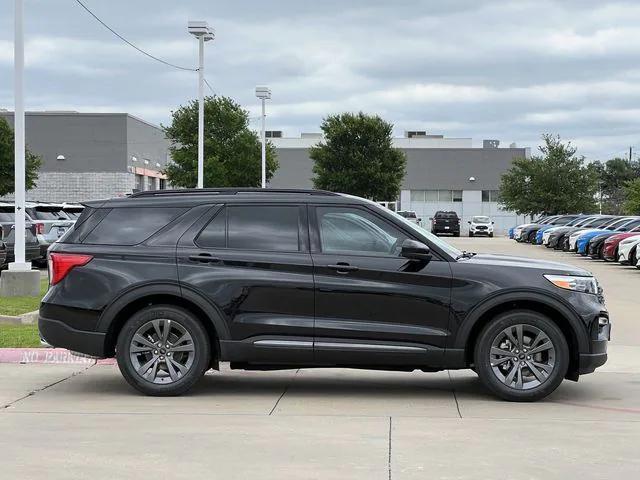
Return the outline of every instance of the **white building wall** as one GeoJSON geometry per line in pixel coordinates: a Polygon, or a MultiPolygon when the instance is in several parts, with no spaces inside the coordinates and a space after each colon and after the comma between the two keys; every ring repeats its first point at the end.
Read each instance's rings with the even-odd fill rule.
{"type": "Polygon", "coordinates": [[[462,195],[462,202],[433,202],[411,201],[411,190],[402,190],[400,197],[401,200],[400,209],[405,210],[415,211],[418,217],[422,219],[422,226],[429,229],[430,225],[430,219],[436,212],[441,210],[448,211],[455,211],[461,219],[461,234],[465,236],[468,232],[468,223],[473,215],[487,215],[491,217],[494,222],[495,235],[505,235],[510,227],[527,222],[528,218],[500,208],[497,202],[482,202],[482,191],[478,190],[463,190],[462,195]]]}

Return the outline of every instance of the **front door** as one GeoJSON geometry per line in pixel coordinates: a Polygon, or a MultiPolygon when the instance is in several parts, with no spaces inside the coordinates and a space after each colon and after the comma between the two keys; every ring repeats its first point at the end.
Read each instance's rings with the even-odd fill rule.
{"type": "Polygon", "coordinates": [[[234,204],[215,208],[187,231],[180,240],[177,254],[179,278],[182,289],[190,289],[205,297],[218,311],[228,328],[230,338],[221,341],[223,360],[254,363],[310,363],[313,359],[313,343],[314,299],[312,264],[308,247],[307,208],[290,204],[252,204],[242,205],[234,204]]]}
{"type": "Polygon", "coordinates": [[[449,263],[434,256],[430,261],[412,261],[400,256],[401,245],[411,234],[364,206],[318,205],[310,207],[311,247],[314,266],[315,294],[315,334],[314,349],[316,362],[323,364],[346,365],[422,365],[437,366],[441,364],[448,334],[451,274],[449,263]]]}

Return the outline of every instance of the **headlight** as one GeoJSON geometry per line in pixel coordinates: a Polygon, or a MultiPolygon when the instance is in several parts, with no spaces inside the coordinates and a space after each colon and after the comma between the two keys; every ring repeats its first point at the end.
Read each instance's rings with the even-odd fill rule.
{"type": "Polygon", "coordinates": [[[546,275],[545,273],[544,277],[556,286],[560,288],[591,294],[598,294],[598,281],[593,277],[570,276],[566,275],[546,275]]]}

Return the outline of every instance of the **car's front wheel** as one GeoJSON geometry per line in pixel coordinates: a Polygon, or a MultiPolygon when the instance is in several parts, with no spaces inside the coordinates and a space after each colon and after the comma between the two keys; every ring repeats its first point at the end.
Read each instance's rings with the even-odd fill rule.
{"type": "Polygon", "coordinates": [[[155,396],[172,396],[184,393],[194,386],[207,369],[210,363],[211,349],[208,335],[199,321],[189,311],[170,305],[156,305],[140,310],[126,322],[118,337],[116,352],[119,369],[128,383],[144,394],[155,396]]]}
{"type": "Polygon", "coordinates": [[[474,358],[476,371],[483,384],[494,394],[503,399],[510,401],[534,401],[542,399],[554,391],[559,386],[567,372],[569,361],[569,350],[566,339],[558,326],[547,317],[534,311],[516,310],[499,315],[488,323],[477,338],[474,358]]]}

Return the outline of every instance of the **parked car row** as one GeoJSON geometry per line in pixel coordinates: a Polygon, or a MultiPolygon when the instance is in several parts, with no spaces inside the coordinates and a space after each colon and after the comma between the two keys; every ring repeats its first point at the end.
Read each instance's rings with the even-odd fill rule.
{"type": "MultiPolygon", "coordinates": [[[[38,264],[45,264],[48,246],[56,241],[73,225],[84,208],[83,205],[66,203],[25,202],[25,260],[38,264]]],[[[0,268],[5,268],[9,263],[14,261],[15,231],[15,205],[10,202],[0,202],[0,268]]]]}
{"type": "Polygon", "coordinates": [[[542,217],[531,223],[517,226],[509,230],[509,237],[519,242],[543,245],[548,248],[571,252],[597,259],[635,266],[640,269],[637,248],[640,243],[640,216],[594,215],[576,214],[574,215],[559,215],[542,217]]]}

